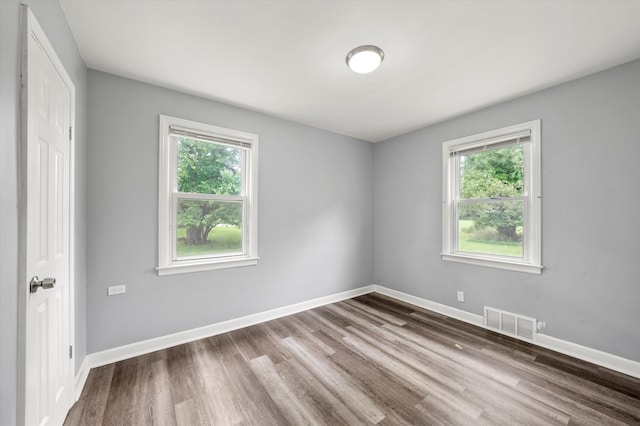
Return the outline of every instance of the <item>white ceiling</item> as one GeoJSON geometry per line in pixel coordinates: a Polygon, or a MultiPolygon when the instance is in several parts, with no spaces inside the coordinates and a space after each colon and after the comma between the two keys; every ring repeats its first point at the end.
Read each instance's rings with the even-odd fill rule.
{"type": "Polygon", "coordinates": [[[636,59],[640,57],[640,0],[506,1],[359,1],[306,1],[120,0],[60,0],[87,67],[96,69],[262,112],[361,139],[376,142],[477,109],[636,59]],[[354,47],[365,44],[376,44],[386,52],[382,66],[372,74],[358,75],[347,69],[344,56],[354,47]]]}

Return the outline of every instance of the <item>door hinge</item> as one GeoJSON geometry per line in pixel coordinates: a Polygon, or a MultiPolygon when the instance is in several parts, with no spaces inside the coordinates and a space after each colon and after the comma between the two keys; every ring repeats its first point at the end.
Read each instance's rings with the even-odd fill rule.
{"type": "Polygon", "coordinates": [[[73,357],[73,346],[70,345],[69,348],[69,358],[72,359],[73,357]]]}
{"type": "Polygon", "coordinates": [[[71,142],[72,138],[72,128],[70,125],[69,130],[69,139],[71,142]]]}

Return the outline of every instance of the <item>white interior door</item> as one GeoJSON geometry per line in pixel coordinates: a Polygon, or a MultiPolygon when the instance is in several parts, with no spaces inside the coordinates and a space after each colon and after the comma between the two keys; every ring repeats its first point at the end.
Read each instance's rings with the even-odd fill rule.
{"type": "Polygon", "coordinates": [[[71,312],[72,277],[71,270],[72,253],[71,248],[71,134],[74,88],[55,53],[29,9],[25,7],[26,44],[26,53],[23,57],[23,115],[23,143],[22,182],[26,182],[22,189],[23,248],[25,259],[25,295],[26,299],[24,341],[24,421],[26,425],[61,425],[73,401],[73,382],[71,312]]]}

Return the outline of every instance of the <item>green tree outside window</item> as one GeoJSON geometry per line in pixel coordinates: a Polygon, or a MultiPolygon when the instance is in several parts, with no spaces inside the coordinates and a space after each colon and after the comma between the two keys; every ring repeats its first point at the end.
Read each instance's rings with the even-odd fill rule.
{"type": "Polygon", "coordinates": [[[524,154],[522,145],[512,145],[504,147],[466,154],[460,156],[459,221],[459,249],[463,251],[481,252],[522,257],[523,200],[514,198],[524,196],[524,154]]]}
{"type": "MultiPolygon", "coordinates": [[[[177,202],[177,226],[178,238],[183,243],[178,245],[178,255],[187,255],[208,254],[215,252],[241,251],[242,247],[241,227],[242,223],[242,203],[237,201],[182,199],[177,202]],[[218,241],[210,241],[211,231],[220,226],[233,228],[223,233],[227,236],[218,241]],[[192,246],[211,246],[213,242],[214,247],[195,249],[192,246]]],[[[184,194],[201,194],[237,196],[241,195],[242,169],[242,148],[180,137],[177,141],[178,151],[178,192],[184,194]]]]}

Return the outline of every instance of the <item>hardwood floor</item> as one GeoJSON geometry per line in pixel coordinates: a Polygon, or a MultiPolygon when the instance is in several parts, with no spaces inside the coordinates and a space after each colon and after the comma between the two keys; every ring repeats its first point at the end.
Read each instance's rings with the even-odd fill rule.
{"type": "Polygon", "coordinates": [[[81,397],[69,413],[65,425],[406,425],[599,425],[640,424],[640,380],[519,341],[376,294],[371,294],[254,326],[119,362],[91,370],[81,397]]]}

